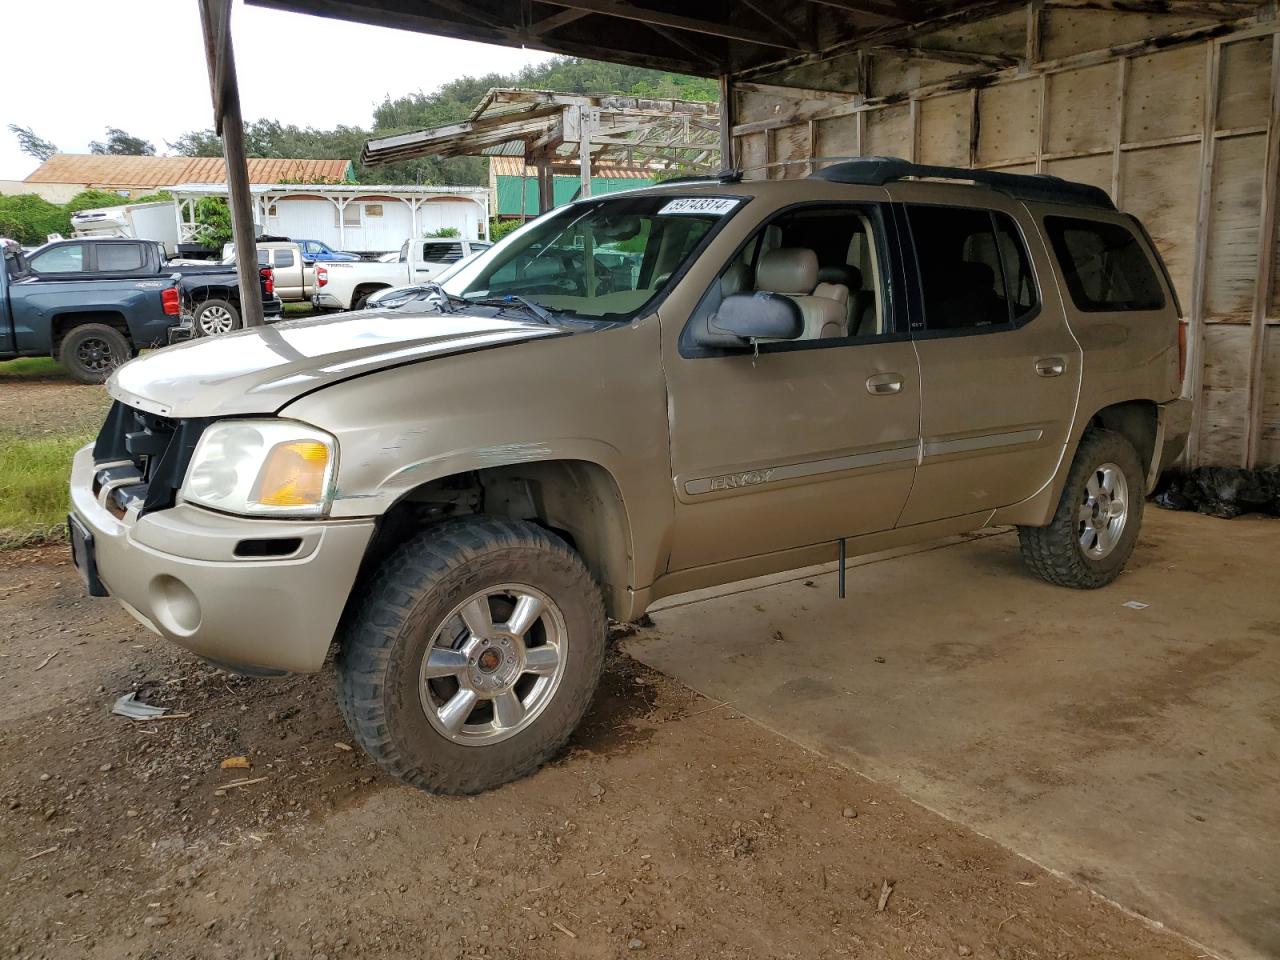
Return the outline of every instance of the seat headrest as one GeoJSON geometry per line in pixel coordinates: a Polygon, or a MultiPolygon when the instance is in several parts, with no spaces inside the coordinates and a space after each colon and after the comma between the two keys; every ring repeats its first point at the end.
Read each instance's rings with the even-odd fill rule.
{"type": "Polygon", "coordinates": [[[862,289],[862,274],[858,268],[847,264],[837,264],[820,267],[817,277],[819,283],[839,284],[845,286],[851,293],[862,289]]]}
{"type": "Polygon", "coordinates": [[[760,258],[757,268],[756,289],[777,293],[809,295],[818,282],[818,260],[815,252],[806,248],[779,248],[766,253],[760,258]]]}

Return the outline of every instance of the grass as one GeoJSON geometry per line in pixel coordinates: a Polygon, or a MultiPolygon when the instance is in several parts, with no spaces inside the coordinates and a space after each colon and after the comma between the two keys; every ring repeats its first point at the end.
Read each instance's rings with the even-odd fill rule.
{"type": "Polygon", "coordinates": [[[49,357],[26,357],[0,363],[0,378],[12,376],[16,377],[23,376],[38,377],[59,376],[66,377],[66,371],[55,361],[49,357]]]}
{"type": "Polygon", "coordinates": [[[63,538],[68,504],[67,484],[72,456],[78,448],[93,438],[88,436],[66,436],[53,438],[0,437],[0,550],[63,538]]]}

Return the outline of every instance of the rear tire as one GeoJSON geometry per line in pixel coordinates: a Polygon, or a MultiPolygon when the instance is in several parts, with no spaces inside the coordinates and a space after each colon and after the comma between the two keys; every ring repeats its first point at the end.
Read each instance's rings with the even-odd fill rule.
{"type": "Polygon", "coordinates": [[[1055,514],[1047,527],[1019,526],[1018,533],[1023,559],[1034,573],[1052,584],[1089,590],[1110,584],[1119,575],[1133,551],[1141,524],[1145,494],[1144,473],[1139,456],[1131,442],[1119,433],[1099,428],[1090,428],[1081,440],[1055,514]]]}
{"type": "Polygon", "coordinates": [[[219,336],[240,329],[242,324],[240,313],[235,304],[221,299],[208,299],[200,303],[194,311],[193,322],[197,336],[219,336]]]}
{"type": "Polygon", "coordinates": [[[133,357],[133,350],[128,338],[116,328],[103,324],[89,323],[73,327],[64,337],[59,345],[58,360],[76,381],[87,384],[102,384],[114,370],[133,357]]]}
{"type": "Polygon", "coordinates": [[[436,793],[474,794],[529,774],[557,754],[590,705],[603,665],[607,627],[600,591],[579,556],[558,538],[532,523],[477,517],[447,523],[412,538],[383,562],[359,606],[342,629],[336,666],[339,707],[356,740],[385,771],[406,783],[436,793]]]}

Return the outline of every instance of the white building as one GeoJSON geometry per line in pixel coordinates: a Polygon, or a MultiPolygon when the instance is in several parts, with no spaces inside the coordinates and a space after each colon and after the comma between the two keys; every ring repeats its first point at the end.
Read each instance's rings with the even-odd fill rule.
{"type": "MultiPolygon", "coordinates": [[[[251,185],[257,233],[321,241],[336,249],[369,254],[396,251],[408,237],[420,237],[448,228],[456,229],[462,238],[485,239],[489,238],[490,192],[486,187],[455,187],[419,185],[369,185],[345,184],[251,185]]],[[[225,184],[182,184],[168,189],[174,197],[180,243],[195,242],[197,235],[193,209],[202,197],[227,197],[225,184]]]]}

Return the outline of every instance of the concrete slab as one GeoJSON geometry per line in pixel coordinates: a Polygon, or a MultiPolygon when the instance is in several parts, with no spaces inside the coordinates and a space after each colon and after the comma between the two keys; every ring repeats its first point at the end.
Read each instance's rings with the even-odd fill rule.
{"type": "Polygon", "coordinates": [[[1127,573],[1103,591],[1078,592],[1046,585],[1024,571],[1013,532],[951,541],[945,547],[864,559],[848,573],[849,599],[838,602],[831,568],[807,570],[797,579],[670,600],[652,613],[657,627],[626,642],[629,653],[801,744],[814,748],[1047,866],[1230,958],[1280,957],[1280,523],[1259,517],[1225,521],[1149,508],[1141,544],[1127,573]]]}

